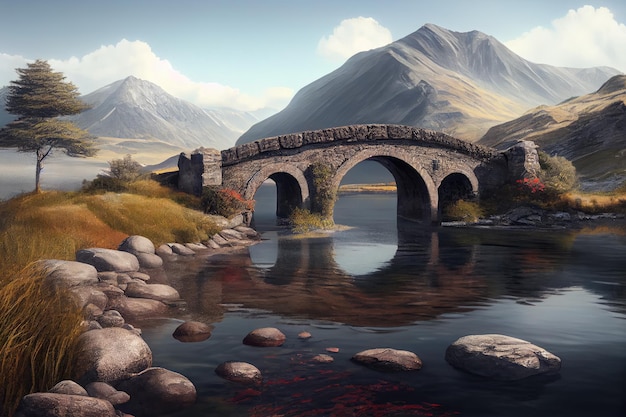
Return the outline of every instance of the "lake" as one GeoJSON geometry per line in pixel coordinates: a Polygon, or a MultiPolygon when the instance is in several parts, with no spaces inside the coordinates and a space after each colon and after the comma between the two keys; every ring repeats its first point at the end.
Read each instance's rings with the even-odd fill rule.
{"type": "Polygon", "coordinates": [[[164,275],[156,278],[177,288],[186,304],[173,318],[149,320],[139,324],[154,354],[154,364],[186,375],[198,389],[198,404],[172,416],[532,416],[622,416],[626,414],[626,230],[623,222],[572,230],[550,230],[426,227],[396,222],[394,194],[357,194],[341,196],[335,208],[335,222],[351,228],[308,238],[293,236],[288,231],[274,225],[271,204],[274,194],[263,187],[257,195],[256,229],[263,233],[263,242],[240,251],[169,263],[164,275]],[[514,382],[493,381],[452,368],[443,358],[447,346],[463,335],[497,333],[525,339],[561,357],[563,367],[557,376],[537,376],[514,382]],[[422,370],[405,373],[383,373],[363,367],[349,360],[355,353],[378,346],[413,351],[424,361],[422,370]],[[260,369],[265,379],[260,387],[248,387],[226,381],[215,374],[215,367],[227,360],[250,362],[260,369]],[[259,348],[242,345],[242,340],[252,329],[277,326],[288,337],[283,347],[259,348]],[[200,320],[213,326],[212,336],[203,342],[183,343],[172,338],[173,331],[183,320],[200,320]],[[333,364],[312,363],[310,358],[321,353],[333,356],[333,364]],[[305,341],[296,336],[303,330],[313,334],[305,341]],[[325,351],[337,347],[336,354],[325,351]]]}

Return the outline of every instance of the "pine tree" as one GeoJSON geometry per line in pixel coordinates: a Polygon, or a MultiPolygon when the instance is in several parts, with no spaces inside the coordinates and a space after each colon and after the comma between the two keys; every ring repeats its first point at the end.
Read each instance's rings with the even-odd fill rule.
{"type": "Polygon", "coordinates": [[[88,108],[79,98],[78,89],[70,82],[66,82],[63,73],[53,71],[46,60],[38,60],[33,63],[29,63],[26,68],[16,69],[20,79],[11,82],[6,100],[6,111],[19,117],[0,130],[0,146],[17,148],[21,152],[35,152],[36,159],[35,192],[40,192],[40,179],[44,159],[50,155],[54,149],[60,149],[70,156],[93,156],[97,150],[93,146],[89,133],[61,117],[80,113],[88,108]]]}

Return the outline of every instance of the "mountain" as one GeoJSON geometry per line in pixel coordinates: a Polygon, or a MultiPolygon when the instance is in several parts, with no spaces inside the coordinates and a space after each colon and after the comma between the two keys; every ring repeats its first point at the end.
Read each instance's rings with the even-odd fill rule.
{"type": "Polygon", "coordinates": [[[517,119],[493,127],[480,139],[479,143],[501,149],[505,149],[520,140],[531,140],[547,153],[560,155],[572,161],[583,181],[583,186],[587,182],[587,187],[609,189],[626,180],[626,75],[619,75],[611,78],[595,92],[567,100],[554,106],[541,106],[530,110],[517,119]]]}
{"type": "Polygon", "coordinates": [[[103,137],[156,140],[184,149],[192,149],[203,146],[223,149],[233,146],[234,141],[244,127],[253,122],[254,117],[229,110],[206,110],[166,93],[162,88],[152,83],[130,76],[81,97],[92,108],[69,118],[79,126],[87,130],[93,135],[103,137]]]}
{"type": "Polygon", "coordinates": [[[490,127],[517,117],[529,108],[542,104],[554,104],[568,98],[593,91],[619,71],[606,67],[582,69],[564,68],[532,63],[519,57],[494,38],[478,31],[462,33],[451,31],[428,23],[411,35],[380,48],[357,54],[336,70],[301,89],[284,110],[254,125],[237,140],[237,144],[286,133],[359,123],[394,123],[412,125],[443,131],[454,136],[472,141],[478,140],[490,127]]]}

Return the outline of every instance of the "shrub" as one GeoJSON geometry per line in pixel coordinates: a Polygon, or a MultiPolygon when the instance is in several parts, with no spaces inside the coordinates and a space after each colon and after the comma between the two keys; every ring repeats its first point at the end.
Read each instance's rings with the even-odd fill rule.
{"type": "Polygon", "coordinates": [[[140,179],[143,175],[141,172],[142,166],[138,162],[133,160],[131,155],[127,155],[123,158],[109,161],[109,174],[100,174],[91,181],[83,181],[82,187],[82,191],[90,193],[103,192],[123,192],[127,191],[131,183],[140,179]]]}
{"type": "Polygon", "coordinates": [[[205,213],[219,215],[228,218],[247,211],[253,210],[254,206],[254,200],[246,200],[237,192],[231,189],[214,187],[204,187],[201,199],[201,206],[205,213]]]}
{"type": "Polygon", "coordinates": [[[300,208],[295,208],[291,214],[289,220],[293,233],[305,233],[313,230],[326,229],[332,229],[334,226],[334,221],[325,217],[317,213],[312,213],[309,210],[300,208]]]}
{"type": "Polygon", "coordinates": [[[458,200],[445,208],[443,212],[443,219],[447,221],[456,221],[475,222],[484,215],[483,210],[477,202],[461,200],[458,200]]]}
{"type": "Polygon", "coordinates": [[[129,182],[137,180],[142,174],[141,172],[142,166],[138,161],[133,160],[131,155],[127,154],[124,158],[120,159],[114,160],[109,161],[109,167],[110,177],[117,179],[123,182],[129,182]]]}
{"type": "Polygon", "coordinates": [[[539,174],[539,178],[545,186],[546,191],[550,194],[555,195],[561,194],[572,190],[578,186],[578,180],[576,170],[573,164],[565,158],[560,156],[549,156],[546,152],[540,151],[538,153],[541,170],[539,174]]]}

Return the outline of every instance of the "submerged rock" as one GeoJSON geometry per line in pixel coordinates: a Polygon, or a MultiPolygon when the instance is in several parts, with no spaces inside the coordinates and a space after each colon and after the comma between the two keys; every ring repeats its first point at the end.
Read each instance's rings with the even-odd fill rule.
{"type": "Polygon", "coordinates": [[[116,388],[130,394],[130,400],[120,408],[138,416],[151,416],[174,412],[185,408],[195,403],[197,395],[196,389],[192,382],[181,374],[160,367],[153,367],[145,370],[118,384],[116,388]]]}
{"type": "Polygon", "coordinates": [[[485,334],[483,335],[471,335],[459,338],[447,348],[445,358],[448,363],[457,368],[478,375],[500,380],[516,380],[539,374],[553,374],[559,372],[561,364],[560,358],[542,348],[532,344],[527,341],[500,334],[485,334]]]}
{"type": "Polygon", "coordinates": [[[229,361],[221,364],[215,369],[216,374],[225,379],[235,382],[247,384],[256,384],[262,382],[262,375],[259,369],[249,363],[243,362],[229,361]]]}
{"type": "Polygon", "coordinates": [[[243,343],[247,345],[262,347],[273,347],[280,346],[286,341],[286,337],[280,330],[270,327],[262,328],[256,329],[251,332],[243,339],[243,343]]]}
{"type": "Polygon", "coordinates": [[[173,334],[173,337],[183,342],[197,342],[202,341],[207,339],[211,336],[211,332],[212,328],[208,325],[204,323],[196,321],[188,321],[183,323],[176,328],[173,334]]]}
{"type": "Polygon", "coordinates": [[[398,350],[390,348],[376,348],[363,351],[356,354],[352,357],[352,360],[374,369],[386,371],[412,371],[422,369],[422,361],[415,353],[404,350],[398,350]]]}

